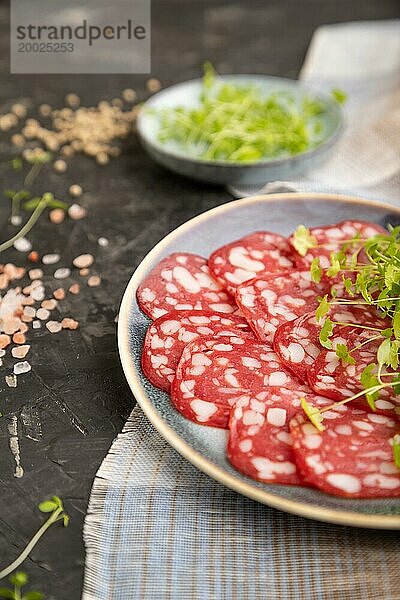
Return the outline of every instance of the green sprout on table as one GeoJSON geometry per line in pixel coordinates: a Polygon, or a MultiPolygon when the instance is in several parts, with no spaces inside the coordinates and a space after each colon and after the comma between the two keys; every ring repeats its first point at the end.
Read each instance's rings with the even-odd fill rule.
{"type": "Polygon", "coordinates": [[[61,208],[66,211],[67,205],[60,201],[55,199],[53,193],[47,192],[40,197],[33,198],[24,203],[24,210],[34,210],[28,220],[18,232],[8,240],[0,244],[0,253],[10,248],[16,241],[29,233],[38,220],[43,211],[47,208],[61,208]]]}
{"type": "MultiPolygon", "coordinates": [[[[46,500],[38,505],[39,510],[44,513],[50,513],[49,517],[42,525],[18,557],[9,565],[0,571],[0,579],[5,578],[18,568],[26,559],[41,538],[52,525],[59,521],[63,522],[64,527],[67,527],[69,523],[69,517],[64,509],[62,501],[58,496],[53,496],[51,500],[46,500]]],[[[23,597],[26,600],[36,600],[31,596],[26,596],[22,597],[21,595],[7,596],[2,596],[6,598],[14,598],[17,600],[22,600],[23,597]]],[[[4,595],[4,588],[0,590],[4,595]]],[[[35,599],[40,600],[37,595],[35,599]]]]}
{"type": "Polygon", "coordinates": [[[22,588],[28,583],[28,576],[23,571],[18,571],[11,576],[10,576],[9,580],[13,587],[14,588],[0,587],[0,598],[12,600],[44,600],[44,593],[37,591],[32,591],[22,592],[22,588]]]}

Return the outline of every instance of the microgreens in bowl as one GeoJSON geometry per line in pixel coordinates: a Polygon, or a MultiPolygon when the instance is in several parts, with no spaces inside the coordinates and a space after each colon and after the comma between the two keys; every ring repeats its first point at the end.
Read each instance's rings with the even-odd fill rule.
{"type": "MultiPolygon", "coordinates": [[[[194,107],[175,106],[153,111],[159,120],[158,140],[162,142],[172,142],[192,156],[208,161],[223,161],[244,163],[255,162],[264,159],[281,159],[300,154],[319,145],[324,141],[325,131],[322,117],[327,107],[320,98],[305,94],[299,99],[287,90],[277,91],[267,94],[254,83],[238,83],[219,77],[210,63],[204,65],[204,73],[198,105],[194,107]]],[[[332,99],[338,103],[344,103],[346,95],[341,90],[332,90],[332,99]]]]}

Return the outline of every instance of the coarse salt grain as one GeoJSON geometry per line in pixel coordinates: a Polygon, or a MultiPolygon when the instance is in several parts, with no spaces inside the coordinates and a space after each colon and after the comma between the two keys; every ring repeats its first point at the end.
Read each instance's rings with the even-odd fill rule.
{"type": "Polygon", "coordinates": [[[82,187],[77,184],[74,184],[69,187],[69,192],[71,196],[77,197],[81,196],[83,192],[82,187]]]}
{"type": "Polygon", "coordinates": [[[98,240],[98,245],[101,247],[107,247],[109,244],[109,240],[107,238],[103,237],[99,237],[98,240]]]}
{"type": "Polygon", "coordinates": [[[22,217],[19,215],[12,215],[10,219],[11,224],[15,226],[20,226],[22,222],[22,217]]]}
{"type": "Polygon", "coordinates": [[[55,171],[62,173],[66,171],[68,167],[66,162],[64,160],[60,159],[59,159],[54,162],[53,167],[55,171]]]}
{"type": "Polygon", "coordinates": [[[68,214],[71,219],[76,220],[80,220],[86,217],[87,213],[86,209],[77,204],[73,204],[69,207],[68,212],[68,214]]]}
{"type": "Polygon", "coordinates": [[[46,320],[48,319],[50,315],[50,311],[44,308],[39,308],[36,313],[36,317],[41,320],[46,320]]]}
{"type": "MultiPolygon", "coordinates": [[[[13,335],[12,341],[17,344],[23,344],[26,342],[26,338],[23,332],[18,332],[13,335]]],[[[28,328],[29,327],[26,327],[26,331],[28,328]]]]}
{"type": "Polygon", "coordinates": [[[48,300],[43,300],[41,304],[41,307],[47,310],[51,310],[55,309],[57,305],[57,301],[54,299],[46,299],[48,300]]]}
{"type": "Polygon", "coordinates": [[[15,374],[11,374],[13,375],[6,375],[5,378],[6,383],[8,386],[9,387],[16,388],[17,386],[17,378],[15,374]]]}
{"type": "Polygon", "coordinates": [[[2,349],[6,347],[11,343],[11,339],[9,335],[4,334],[0,334],[0,349],[2,349]]]}
{"type": "Polygon", "coordinates": [[[31,366],[29,362],[27,361],[23,361],[21,362],[15,363],[13,369],[15,375],[23,374],[28,372],[31,370],[31,366]]]}
{"type": "Polygon", "coordinates": [[[27,345],[23,345],[12,348],[11,353],[14,358],[23,359],[28,353],[30,349],[30,345],[26,344],[27,345]]]}
{"type": "Polygon", "coordinates": [[[46,328],[52,333],[57,333],[61,331],[62,327],[61,323],[57,321],[48,321],[46,324],[46,328]]]}
{"type": "Polygon", "coordinates": [[[23,252],[28,252],[32,249],[32,245],[30,241],[26,238],[22,237],[16,240],[13,244],[14,248],[18,251],[23,252]]]}
{"type": "Polygon", "coordinates": [[[60,255],[55,253],[51,254],[47,254],[42,257],[42,263],[46,265],[56,264],[60,259],[60,255]]]}
{"type": "Polygon", "coordinates": [[[49,212],[49,218],[51,222],[55,224],[59,224],[63,222],[65,217],[65,212],[64,210],[59,208],[55,208],[49,212]]]}
{"type": "Polygon", "coordinates": [[[73,330],[77,329],[79,325],[78,321],[68,317],[62,318],[61,325],[63,329],[68,329],[73,330]]]}
{"type": "Polygon", "coordinates": [[[54,278],[57,279],[64,279],[70,276],[71,272],[69,268],[58,268],[54,273],[54,278]]]}
{"type": "Polygon", "coordinates": [[[57,300],[63,300],[65,297],[65,290],[62,288],[57,288],[53,293],[54,298],[57,300]]]}
{"type": "Polygon", "coordinates": [[[93,255],[89,254],[82,254],[73,259],[73,264],[76,268],[81,269],[90,267],[93,263],[94,259],[93,255]]]}
{"type": "Polygon", "coordinates": [[[79,284],[75,283],[71,285],[69,289],[69,292],[75,295],[79,294],[80,292],[80,288],[79,284]]]}
{"type": "Polygon", "coordinates": [[[37,268],[38,269],[31,269],[28,273],[31,280],[35,280],[40,279],[43,277],[43,272],[41,269],[37,268]]]}
{"type": "Polygon", "coordinates": [[[39,261],[39,255],[37,251],[31,251],[29,255],[28,256],[28,260],[31,262],[35,263],[39,261]]]}
{"type": "Polygon", "coordinates": [[[41,322],[38,320],[36,320],[32,322],[32,325],[33,329],[37,329],[41,328],[41,322]]]}
{"type": "Polygon", "coordinates": [[[37,301],[41,301],[44,299],[45,295],[45,290],[43,286],[39,286],[41,287],[38,287],[33,290],[31,295],[34,300],[37,301]]]}
{"type": "Polygon", "coordinates": [[[89,278],[87,281],[87,285],[90,287],[95,287],[99,286],[101,282],[101,278],[99,276],[95,275],[94,275],[90,277],[89,278]]]}
{"type": "Polygon", "coordinates": [[[27,316],[31,317],[35,317],[36,315],[36,309],[31,306],[26,306],[24,309],[23,313],[27,316]]]}

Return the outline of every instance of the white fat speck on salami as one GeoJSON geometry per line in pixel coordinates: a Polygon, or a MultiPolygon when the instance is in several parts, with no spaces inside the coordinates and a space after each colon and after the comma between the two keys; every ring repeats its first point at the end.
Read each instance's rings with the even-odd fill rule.
{"type": "MultiPolygon", "coordinates": [[[[289,238],[289,242],[292,246],[295,254],[295,263],[298,268],[306,268],[310,266],[313,259],[319,257],[321,267],[328,268],[330,264],[330,257],[332,252],[335,253],[340,250],[345,241],[350,240],[357,236],[363,239],[372,237],[378,234],[388,234],[387,230],[380,226],[373,223],[354,220],[348,220],[336,224],[312,228],[310,229],[310,233],[316,240],[318,245],[314,248],[310,248],[305,256],[303,257],[296,253],[294,246],[294,234],[289,238]]],[[[347,251],[350,256],[357,248],[356,246],[350,246],[347,251]]]]}
{"type": "Polygon", "coordinates": [[[203,425],[226,428],[230,411],[240,396],[261,393],[267,386],[298,391],[299,397],[308,392],[309,388],[294,380],[293,376],[281,365],[270,345],[257,341],[253,334],[240,333],[240,335],[215,339],[199,338],[184,348],[171,388],[173,405],[188,418],[203,425]]]}
{"type": "Polygon", "coordinates": [[[208,263],[212,274],[227,290],[233,294],[239,285],[256,277],[266,274],[293,269],[292,250],[286,238],[275,233],[260,231],[251,234],[218,249],[211,255],[208,263]]]}
{"type": "Polygon", "coordinates": [[[300,413],[290,421],[290,430],[293,440],[293,447],[296,463],[305,480],[310,484],[327,493],[346,497],[363,498],[400,497],[400,470],[394,465],[391,441],[400,428],[399,423],[385,415],[370,413],[360,408],[344,405],[337,409],[325,412],[326,429],[320,432],[300,413]]]}
{"type": "Polygon", "coordinates": [[[239,286],[236,292],[236,300],[241,312],[249,322],[259,339],[272,341],[277,328],[281,325],[317,308],[318,304],[318,298],[329,292],[331,285],[325,282],[319,284],[312,282],[309,270],[293,270],[288,272],[258,277],[239,286]]]}
{"type": "MultiPolygon", "coordinates": [[[[307,372],[324,349],[319,342],[319,335],[325,319],[318,322],[313,311],[280,326],[276,331],[273,342],[274,349],[282,362],[288,368],[302,381],[308,381],[307,372]]],[[[349,323],[349,326],[343,325],[335,325],[331,339],[333,347],[338,343],[346,343],[346,339],[356,331],[361,331],[356,327],[352,327],[351,324],[385,329],[388,325],[388,321],[379,316],[378,312],[372,306],[333,305],[330,309],[328,315],[332,322],[349,323]]]]}
{"type": "Polygon", "coordinates": [[[183,310],[190,310],[209,311],[228,314],[235,312],[237,308],[233,298],[223,290],[220,284],[210,274],[206,259],[198,255],[187,253],[174,253],[162,260],[147,276],[138,288],[137,293],[138,304],[143,312],[153,319],[160,317],[172,311],[183,310]]]}
{"type": "Polygon", "coordinates": [[[296,485],[304,485],[304,480],[296,465],[292,447],[292,440],[289,430],[289,422],[299,409],[301,398],[306,397],[308,402],[316,406],[322,406],[329,403],[328,399],[319,397],[301,392],[295,388],[273,387],[268,386],[256,395],[244,395],[239,398],[231,412],[229,423],[229,435],[227,449],[227,456],[232,465],[239,471],[252,478],[263,482],[296,485]]]}
{"type": "Polygon", "coordinates": [[[233,315],[225,315],[221,313],[205,313],[198,311],[175,311],[156,319],[147,330],[142,353],[142,369],[146,376],[153,384],[161,389],[169,391],[180,358],[184,348],[187,344],[200,336],[228,336],[237,334],[244,331],[251,332],[250,327],[244,318],[233,315]]]}

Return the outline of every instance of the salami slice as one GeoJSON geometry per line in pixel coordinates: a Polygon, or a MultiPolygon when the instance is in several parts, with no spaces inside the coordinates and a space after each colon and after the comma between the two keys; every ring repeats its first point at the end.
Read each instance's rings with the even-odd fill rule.
{"type": "MultiPolygon", "coordinates": [[[[306,374],[323,349],[319,341],[319,335],[325,319],[318,322],[315,316],[315,312],[310,312],[292,321],[282,325],[276,331],[273,344],[275,351],[284,365],[292,371],[301,381],[309,381],[306,374]]],[[[331,339],[333,345],[336,338],[342,343],[346,343],[346,338],[359,329],[350,324],[385,329],[389,323],[379,316],[373,307],[367,306],[338,305],[331,308],[329,312],[329,318],[334,322],[349,323],[348,327],[335,325],[331,339]]]]}
{"type": "Polygon", "coordinates": [[[227,290],[234,294],[237,286],[257,276],[287,270],[293,268],[292,250],[286,238],[276,234],[261,231],[256,232],[222,247],[215,251],[211,256],[208,263],[212,274],[227,290]]]}
{"type": "Polygon", "coordinates": [[[290,429],[293,440],[293,446],[296,462],[306,481],[324,492],[341,496],[359,498],[400,497],[400,470],[394,465],[391,441],[393,437],[399,430],[399,425],[395,420],[383,415],[371,413],[351,406],[341,406],[339,410],[326,411],[326,429],[321,433],[299,413],[290,423],[290,429]]]}
{"type": "Polygon", "coordinates": [[[224,428],[227,427],[230,410],[240,396],[256,394],[263,391],[265,387],[287,388],[291,390],[299,390],[303,396],[310,389],[296,381],[280,364],[270,345],[258,342],[252,334],[243,333],[239,335],[216,339],[199,338],[185,347],[178,365],[172,385],[172,401],[176,408],[188,418],[200,424],[224,428]]]}
{"type": "Polygon", "coordinates": [[[294,270],[287,273],[263,276],[252,280],[239,286],[236,292],[236,300],[241,312],[249,322],[259,339],[272,341],[274,333],[279,326],[317,308],[318,304],[318,297],[323,296],[330,290],[330,285],[323,283],[317,284],[312,282],[309,270],[294,270]]]}
{"type": "Polygon", "coordinates": [[[210,274],[207,262],[203,257],[194,254],[184,253],[175,253],[163,259],[147,276],[138,288],[137,293],[137,299],[141,310],[151,318],[154,319],[176,310],[195,310],[228,313],[234,313],[237,309],[234,300],[223,290],[221,286],[210,274]]]}
{"type": "MultiPolygon", "coordinates": [[[[327,226],[312,228],[310,230],[311,235],[316,239],[318,246],[308,250],[307,254],[303,257],[297,254],[293,244],[294,240],[293,234],[289,239],[289,243],[293,246],[295,263],[298,268],[306,268],[310,266],[312,261],[315,257],[319,257],[321,266],[325,268],[329,267],[331,252],[336,253],[341,249],[346,240],[350,240],[357,236],[363,239],[372,237],[378,234],[388,234],[387,230],[376,224],[368,222],[347,220],[339,223],[327,226]]],[[[349,246],[348,252],[350,256],[358,247],[354,246],[349,246]]]]}
{"type": "Polygon", "coordinates": [[[306,396],[308,401],[314,405],[322,406],[330,403],[328,399],[305,394],[297,389],[267,387],[255,396],[244,395],[239,398],[231,412],[229,423],[230,431],[227,448],[227,455],[231,463],[237,470],[254,479],[264,482],[297,485],[304,484],[303,478],[297,469],[292,448],[292,440],[289,430],[289,422],[299,409],[301,398],[306,396]]]}
{"type": "Polygon", "coordinates": [[[142,367],[146,376],[153,384],[161,389],[169,391],[181,355],[186,344],[201,336],[233,336],[244,331],[250,332],[250,327],[244,318],[233,315],[226,315],[219,313],[203,313],[199,311],[175,311],[156,319],[148,328],[145,339],[142,356],[142,367]]]}

